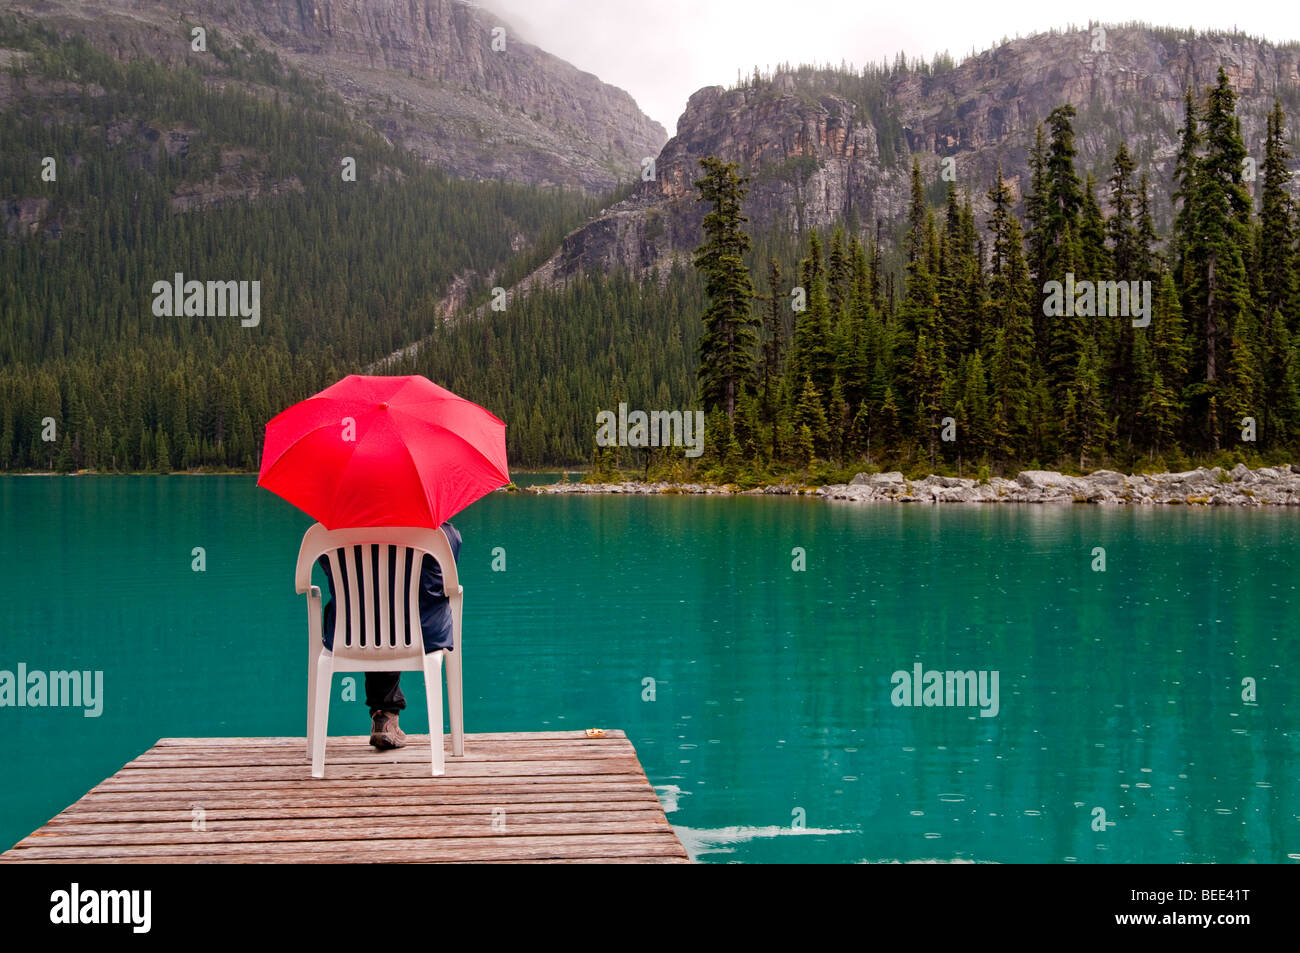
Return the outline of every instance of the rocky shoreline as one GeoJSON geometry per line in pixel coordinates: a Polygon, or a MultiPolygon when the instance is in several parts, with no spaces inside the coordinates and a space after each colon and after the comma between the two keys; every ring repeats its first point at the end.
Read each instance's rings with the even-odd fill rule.
{"type": "Polygon", "coordinates": [[[1205,468],[1179,473],[1128,475],[1103,469],[1079,478],[1052,471],[1022,471],[1014,480],[996,477],[982,483],[975,479],[933,475],[911,482],[898,472],[855,475],[850,483],[819,486],[783,484],[743,490],[731,485],[685,484],[633,482],[602,484],[560,483],[529,487],[528,492],[545,494],[702,495],[800,495],[839,501],[897,503],[1086,503],[1105,505],[1148,505],[1233,506],[1300,505],[1300,468],[1287,464],[1253,470],[1240,463],[1233,469],[1205,468]]]}

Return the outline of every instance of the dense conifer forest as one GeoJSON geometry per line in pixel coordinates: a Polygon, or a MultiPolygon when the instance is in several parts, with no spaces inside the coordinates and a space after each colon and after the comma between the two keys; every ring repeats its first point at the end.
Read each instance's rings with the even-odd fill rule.
{"type": "MultiPolygon", "coordinates": [[[[1152,181],[1122,144],[1103,179],[1076,168],[1073,106],[1058,107],[1039,128],[1022,210],[1001,180],[986,194],[993,214],[977,222],[971,195],[952,183],[937,191],[914,161],[908,220],[895,230],[853,222],[807,233],[750,231],[742,216],[746,182],[729,163],[702,162],[698,190],[713,210],[695,259],[646,274],[583,274],[444,324],[437,305],[460,274],[471,305],[526,274],[603,204],[574,194],[445,178],[344,117],[339,102],[268,55],[214,45],[238,81],[215,86],[188,69],[115,60],[86,45],[0,19],[3,44],[28,51],[10,73],[46,93],[23,97],[0,112],[0,194],[44,201],[55,228],[0,237],[0,468],[113,471],[256,467],[262,426],[277,411],[417,340],[419,350],[385,365],[385,373],[423,373],[503,417],[515,467],[574,466],[753,483],[797,473],[814,480],[882,466],[917,472],[1005,473],[1019,467],[1177,469],[1196,461],[1293,459],[1300,438],[1296,210],[1289,188],[1286,114],[1277,104],[1257,177],[1251,180],[1228,81],[1188,94],[1174,181],[1152,181]],[[645,409],[708,409],[706,456],[693,464],[677,450],[594,450],[595,414],[623,402],[645,409]],[[190,278],[261,280],[263,321],[254,329],[233,318],[157,317],[150,308],[152,283],[179,272],[190,278]],[[176,195],[194,183],[220,182],[232,149],[279,194],[194,212],[176,208],[176,195]],[[1075,314],[1074,289],[1111,282],[1150,292],[1147,317],[1075,314]],[[187,150],[141,149],[141,134],[187,129],[187,150]],[[1158,232],[1150,206],[1158,189],[1174,196],[1174,222],[1158,232]],[[1044,313],[1050,282],[1061,282],[1071,314],[1044,313]],[[359,181],[341,180],[340,157],[355,157],[359,181]],[[44,156],[57,158],[58,181],[40,181],[44,156]]],[[[839,84],[869,107],[880,94],[885,70],[839,84]]],[[[941,72],[948,62],[893,67],[941,72]]],[[[798,84],[828,81],[809,71],[798,84]]]]}
{"type": "MultiPolygon", "coordinates": [[[[699,191],[718,215],[697,257],[698,275],[679,270],[637,286],[621,276],[578,279],[474,330],[457,329],[415,363],[423,372],[450,377],[470,393],[485,391],[528,423],[511,448],[526,464],[575,460],[590,451],[591,411],[617,405],[671,409],[699,398],[711,412],[708,449],[700,464],[704,478],[752,482],[800,471],[829,479],[864,467],[897,466],[911,472],[1008,472],[1020,467],[1179,469],[1195,461],[1291,460],[1300,437],[1300,356],[1297,352],[1296,209],[1289,190],[1286,115],[1277,104],[1253,191],[1228,80],[1221,73],[1216,87],[1188,95],[1175,181],[1151,182],[1121,143],[1104,183],[1077,172],[1071,106],[1057,108],[1038,131],[1022,221],[1002,180],[987,193],[993,210],[985,227],[977,226],[970,197],[949,182],[944,206],[931,208],[919,164],[913,164],[912,196],[905,234],[895,244],[835,228],[806,236],[749,236],[742,218],[744,182],[734,165],[703,160],[699,191]],[[1176,215],[1169,234],[1158,235],[1149,206],[1157,187],[1173,192],[1176,215]],[[494,367],[538,366],[544,384],[510,389],[494,367]],[[901,255],[901,281],[888,261],[901,255]],[[1047,302],[1058,282],[1056,313],[1047,302]]],[[[611,450],[592,455],[597,470],[610,477],[617,468],[678,476],[685,464],[679,451],[611,450]]]]}
{"type": "Polygon", "coordinates": [[[195,72],[142,61],[118,62],[85,43],[0,19],[3,45],[30,51],[13,69],[34,91],[0,112],[0,196],[47,201],[47,229],[0,238],[0,469],[168,470],[195,467],[256,468],[263,425],[274,413],[436,328],[440,301],[457,275],[472,275],[465,294],[481,294],[489,274],[506,287],[540,262],[564,234],[600,208],[598,200],[568,192],[451,179],[386,144],[359,124],[336,118],[340,105],[273,59],[227,53],[213,33],[214,49],[240,66],[234,74],[249,81],[216,88],[195,72]],[[245,328],[237,317],[162,317],[154,315],[152,285],[179,272],[188,279],[261,281],[261,321],[245,328]],[[224,183],[220,168],[233,152],[259,180],[291,183],[275,197],[186,212],[173,207],[174,194],[195,184],[224,183]],[[173,128],[188,132],[188,152],[174,155],[153,141],[173,128]],[[42,160],[56,158],[56,181],[41,181],[42,160]],[[342,179],[342,157],[356,159],[356,182],[342,179]]]}

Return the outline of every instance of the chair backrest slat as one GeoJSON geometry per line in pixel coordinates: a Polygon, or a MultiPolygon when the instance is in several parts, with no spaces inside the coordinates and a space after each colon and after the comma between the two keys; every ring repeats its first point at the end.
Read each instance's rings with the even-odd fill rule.
{"type": "Polygon", "coordinates": [[[361,624],[361,601],[357,578],[356,551],[352,546],[344,549],[343,558],[346,569],[347,586],[341,604],[346,612],[349,620],[348,630],[352,637],[351,647],[364,646],[361,624]]]}
{"type": "MultiPolygon", "coordinates": [[[[341,572],[340,555],[343,551],[331,549],[324,552],[329,564],[331,577],[335,582],[336,588],[341,588],[344,577],[341,572]]],[[[345,643],[346,620],[343,613],[336,612],[334,630],[332,636],[334,644],[341,645],[345,643]]]]}
{"type": "Polygon", "coordinates": [[[408,629],[405,637],[422,645],[423,641],[419,604],[420,584],[422,572],[423,554],[415,551],[412,560],[412,565],[408,587],[408,629]]]}
{"type": "Polygon", "coordinates": [[[389,569],[390,547],[386,545],[379,548],[378,592],[379,604],[379,633],[390,633],[394,631],[390,626],[389,610],[392,590],[389,581],[389,569]]]}
{"type": "Polygon", "coordinates": [[[406,600],[401,597],[405,582],[407,561],[410,550],[399,546],[396,550],[395,577],[392,583],[394,617],[392,632],[407,633],[406,600]]]}

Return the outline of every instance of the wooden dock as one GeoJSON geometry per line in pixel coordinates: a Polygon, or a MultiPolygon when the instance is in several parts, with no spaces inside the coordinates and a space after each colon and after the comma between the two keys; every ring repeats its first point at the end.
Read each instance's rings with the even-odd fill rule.
{"type": "Polygon", "coordinates": [[[324,779],[311,779],[305,738],[165,738],[2,855],[0,862],[85,863],[556,862],[689,863],[625,733],[609,729],[597,739],[582,731],[467,734],[464,758],[447,757],[445,777],[430,777],[428,736],[409,735],[407,748],[377,753],[363,736],[329,738],[324,779]]]}

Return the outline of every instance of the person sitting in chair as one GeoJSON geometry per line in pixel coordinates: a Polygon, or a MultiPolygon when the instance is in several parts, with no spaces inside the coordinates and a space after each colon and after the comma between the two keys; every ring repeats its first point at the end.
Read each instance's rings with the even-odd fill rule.
{"type": "MultiPolygon", "coordinates": [[[[365,673],[366,702],[371,714],[370,744],[379,751],[405,746],[406,736],[399,726],[399,714],[407,705],[399,684],[401,671],[371,671],[365,673]]],[[[419,608],[425,653],[443,649],[453,651],[453,623],[449,600],[444,591],[441,571],[436,560],[431,555],[425,555],[421,566],[419,608]]],[[[318,561],[326,575],[330,598],[323,611],[323,640],[325,648],[332,650],[335,621],[335,590],[327,556],[323,555],[318,561]]],[[[447,537],[454,559],[458,560],[462,536],[448,520],[441,527],[447,537]]],[[[370,570],[378,573],[378,552],[370,570]]],[[[350,620],[345,620],[346,638],[350,639],[350,620]]],[[[396,568],[400,575],[404,567],[396,568]]]]}

